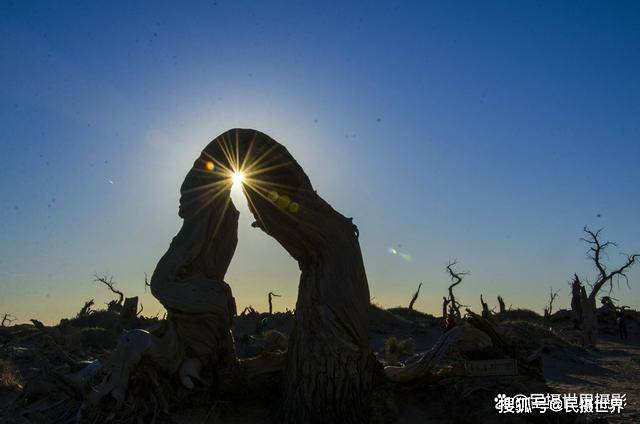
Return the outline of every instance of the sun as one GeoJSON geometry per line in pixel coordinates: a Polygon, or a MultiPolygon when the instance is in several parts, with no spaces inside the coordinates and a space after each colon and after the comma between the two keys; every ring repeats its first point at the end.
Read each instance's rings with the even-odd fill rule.
{"type": "Polygon", "coordinates": [[[232,186],[233,188],[237,188],[241,187],[244,182],[245,178],[245,174],[241,171],[234,171],[232,175],[232,186]]]}

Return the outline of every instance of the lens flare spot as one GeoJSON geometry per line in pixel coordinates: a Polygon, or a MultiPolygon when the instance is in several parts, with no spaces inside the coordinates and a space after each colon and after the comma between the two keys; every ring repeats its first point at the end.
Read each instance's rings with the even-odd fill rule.
{"type": "Polygon", "coordinates": [[[291,213],[297,213],[299,210],[299,204],[296,202],[291,202],[288,208],[291,213]]]}
{"type": "Polygon", "coordinates": [[[289,197],[290,196],[284,195],[281,196],[280,195],[276,202],[277,206],[284,209],[288,207],[291,201],[289,197]]]}
{"type": "Polygon", "coordinates": [[[206,161],[205,163],[205,167],[208,171],[212,171],[215,167],[214,163],[211,161],[206,161]]]}

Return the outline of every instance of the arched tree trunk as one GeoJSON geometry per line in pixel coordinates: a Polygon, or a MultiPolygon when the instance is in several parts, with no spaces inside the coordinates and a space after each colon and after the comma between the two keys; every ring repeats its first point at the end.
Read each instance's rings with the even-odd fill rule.
{"type": "MultiPolygon", "coordinates": [[[[258,227],[276,239],[298,262],[301,272],[294,327],[290,339],[286,362],[281,423],[369,423],[372,382],[377,363],[370,349],[368,327],[369,290],[359,245],[357,227],[317,195],[305,173],[285,148],[264,134],[253,130],[231,130],[212,141],[197,159],[182,185],[179,215],[184,219],[183,226],[156,267],[150,283],[153,295],[168,309],[168,328],[161,334],[150,334],[142,330],[131,330],[123,335],[115,352],[109,373],[94,397],[95,402],[108,393],[123,401],[129,374],[142,358],[147,357],[168,372],[178,372],[184,385],[191,387],[201,368],[209,362],[219,368],[236,361],[230,329],[235,303],[224,277],[236,247],[238,214],[229,197],[233,171],[242,171],[245,175],[244,191],[258,227]]],[[[249,371],[262,361],[249,361],[246,367],[249,371]]],[[[279,367],[280,358],[273,361],[279,367]]]]}
{"type": "Polygon", "coordinates": [[[369,289],[358,240],[358,230],[351,220],[338,213],[315,192],[306,174],[285,148],[265,134],[252,130],[230,130],[221,137],[223,142],[236,149],[238,164],[245,175],[244,191],[248,199],[249,207],[257,221],[253,224],[276,239],[298,262],[301,272],[295,315],[295,325],[290,338],[285,374],[282,416],[279,423],[369,423],[369,415],[372,381],[375,360],[370,350],[368,328],[369,289]]]}

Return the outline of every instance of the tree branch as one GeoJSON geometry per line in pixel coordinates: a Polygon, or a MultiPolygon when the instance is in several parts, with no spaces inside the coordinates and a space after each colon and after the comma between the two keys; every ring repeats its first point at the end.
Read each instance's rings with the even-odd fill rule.
{"type": "Polygon", "coordinates": [[[611,246],[617,247],[616,243],[610,241],[602,242],[601,237],[602,228],[594,232],[585,226],[583,230],[588,236],[580,239],[591,246],[587,252],[587,257],[593,261],[595,266],[599,273],[597,280],[591,287],[591,292],[589,296],[590,301],[594,301],[598,293],[605,284],[609,283],[610,287],[609,294],[613,289],[613,280],[619,283],[619,279],[623,278],[628,286],[628,278],[626,273],[630,267],[634,265],[640,254],[636,254],[626,255],[626,262],[620,267],[609,273],[606,266],[603,262],[602,258],[606,253],[606,249],[611,246]]]}
{"type": "Polygon", "coordinates": [[[117,304],[121,305],[124,299],[124,295],[122,291],[116,289],[114,281],[112,276],[108,276],[104,273],[101,277],[97,274],[94,274],[94,282],[99,283],[106,285],[111,292],[119,296],[117,304]]]}
{"type": "Polygon", "coordinates": [[[8,326],[6,324],[10,325],[15,321],[18,319],[14,316],[8,313],[5,313],[2,320],[0,324],[0,327],[4,327],[8,326]]]}

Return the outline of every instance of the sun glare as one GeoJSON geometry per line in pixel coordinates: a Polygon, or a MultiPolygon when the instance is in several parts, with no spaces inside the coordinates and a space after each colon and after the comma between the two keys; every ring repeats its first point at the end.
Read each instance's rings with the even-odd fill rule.
{"type": "Polygon", "coordinates": [[[232,187],[237,189],[241,187],[244,181],[245,177],[243,172],[241,171],[234,171],[232,175],[232,181],[233,185],[232,187]]]}

